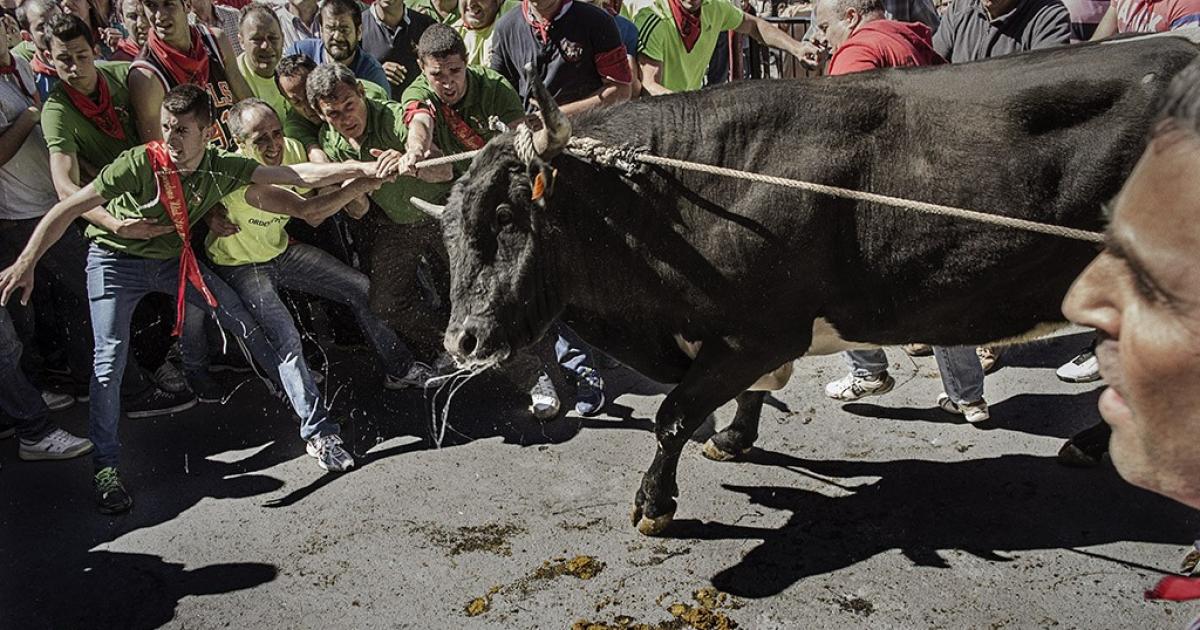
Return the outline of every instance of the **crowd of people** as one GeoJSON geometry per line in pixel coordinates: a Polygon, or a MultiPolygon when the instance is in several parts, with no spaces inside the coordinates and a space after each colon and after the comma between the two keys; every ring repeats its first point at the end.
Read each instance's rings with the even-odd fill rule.
{"type": "MultiPolygon", "coordinates": [[[[817,0],[809,33],[801,42],[728,0],[373,0],[290,0],[280,3],[191,0],[0,0],[0,268],[4,307],[0,315],[0,436],[16,436],[21,460],[67,459],[93,452],[97,506],[110,515],[130,510],[133,498],[120,477],[119,418],[165,415],[228,396],[211,371],[253,370],[296,413],[308,452],[324,470],[343,471],[354,465],[318,384],[327,376],[305,330],[324,312],[336,341],[371,347],[386,389],[424,388],[454,366],[440,346],[447,315],[447,268],[439,225],[409,200],[442,202],[467,163],[419,169],[422,160],[479,148],[505,128],[535,120],[528,64],[568,115],[703,86],[729,77],[710,71],[728,32],[751,37],[829,76],[887,67],[958,63],[1122,33],[1161,31],[1200,24],[1200,0],[1117,0],[1110,6],[1088,0],[975,0],[817,0]],[[56,427],[50,413],[78,401],[89,404],[90,428],[86,440],[56,427]]],[[[946,388],[937,405],[974,423],[989,419],[983,375],[997,357],[989,348],[908,348],[935,355],[946,388]]],[[[574,409],[585,416],[601,412],[607,397],[590,349],[564,325],[553,329],[558,367],[576,383],[574,409]]],[[[894,386],[884,351],[848,353],[851,373],[826,387],[828,396],[842,401],[885,393],[894,386]]],[[[558,415],[563,400],[545,371],[530,392],[532,413],[543,419],[558,415]]],[[[1095,357],[1089,352],[1059,371],[1068,381],[1096,380],[1095,357]]]]}

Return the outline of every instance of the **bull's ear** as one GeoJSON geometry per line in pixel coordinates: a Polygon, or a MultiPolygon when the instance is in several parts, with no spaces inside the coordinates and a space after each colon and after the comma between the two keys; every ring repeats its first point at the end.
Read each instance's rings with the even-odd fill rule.
{"type": "Polygon", "coordinates": [[[535,202],[544,207],[547,199],[552,195],[556,177],[557,170],[538,159],[535,163],[530,165],[529,173],[531,182],[531,201],[535,202]]]}

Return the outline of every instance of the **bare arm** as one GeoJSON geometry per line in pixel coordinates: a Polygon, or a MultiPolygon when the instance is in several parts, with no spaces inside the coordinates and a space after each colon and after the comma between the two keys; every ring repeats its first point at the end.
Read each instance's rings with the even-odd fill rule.
{"type": "Polygon", "coordinates": [[[316,188],[339,183],[343,181],[360,177],[376,177],[376,163],[371,162],[348,161],[339,163],[302,163],[289,166],[260,166],[254,170],[251,181],[255,184],[265,184],[282,185],[309,188],[316,188]]]}
{"type": "Polygon", "coordinates": [[[1110,5],[1089,41],[1098,41],[1115,35],[1117,31],[1117,16],[1115,3],[1110,5]]]}
{"type": "Polygon", "coordinates": [[[127,80],[130,93],[130,101],[133,107],[138,135],[142,142],[146,143],[156,140],[162,140],[160,109],[165,96],[165,92],[157,77],[147,70],[136,68],[130,71],[127,80]]]}
{"type": "Polygon", "coordinates": [[[767,46],[784,50],[798,59],[803,59],[807,51],[800,43],[772,24],[755,16],[744,14],[742,23],[734,30],[738,33],[752,37],[767,46]]]}
{"type": "Polygon", "coordinates": [[[35,126],[39,123],[40,117],[37,107],[31,106],[22,112],[18,118],[5,130],[0,135],[0,166],[4,165],[13,158],[35,126]]]}
{"type": "Polygon", "coordinates": [[[304,198],[290,190],[276,186],[252,185],[246,190],[246,201],[252,205],[267,212],[298,218],[315,227],[357,198],[378,189],[386,180],[371,178],[360,178],[338,188],[310,198],[304,198]]]}
{"type": "Polygon", "coordinates": [[[59,240],[71,222],[88,210],[102,204],[104,200],[90,184],[54,206],[39,222],[25,247],[11,267],[0,272],[0,306],[6,305],[9,298],[18,288],[22,289],[21,304],[27,304],[34,286],[33,272],[38,262],[48,248],[59,240]]]}
{"type": "MultiPolygon", "coordinates": [[[[172,232],[174,228],[151,219],[117,219],[103,207],[98,205],[80,215],[88,222],[121,237],[144,240],[172,232]]],[[[50,152],[50,168],[53,182],[60,200],[65,200],[80,190],[79,161],[74,153],[50,152]]]]}
{"type": "MultiPolygon", "coordinates": [[[[223,65],[226,69],[226,77],[233,92],[235,101],[240,101],[254,96],[240,71],[238,71],[236,61],[237,57],[226,34],[220,28],[210,28],[217,42],[223,65]]],[[[237,33],[231,33],[229,37],[236,37],[237,33]]]]}
{"type": "Polygon", "coordinates": [[[560,106],[560,110],[566,115],[571,116],[605,106],[617,104],[629,100],[631,92],[630,85],[619,83],[604,79],[604,85],[595,93],[582,99],[560,106]]]}
{"type": "Polygon", "coordinates": [[[646,92],[653,96],[673,93],[672,91],[661,84],[662,71],[662,67],[661,63],[644,55],[638,55],[639,62],[642,76],[642,85],[646,92]]]}

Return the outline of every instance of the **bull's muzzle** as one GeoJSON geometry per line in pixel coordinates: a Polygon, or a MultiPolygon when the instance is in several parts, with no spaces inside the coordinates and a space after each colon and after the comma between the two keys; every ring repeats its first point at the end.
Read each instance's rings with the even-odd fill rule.
{"type": "Polygon", "coordinates": [[[501,363],[509,357],[510,350],[506,343],[489,343],[494,336],[494,327],[486,325],[483,321],[476,318],[468,317],[460,324],[451,322],[444,336],[443,345],[460,367],[485,367],[501,363]]]}

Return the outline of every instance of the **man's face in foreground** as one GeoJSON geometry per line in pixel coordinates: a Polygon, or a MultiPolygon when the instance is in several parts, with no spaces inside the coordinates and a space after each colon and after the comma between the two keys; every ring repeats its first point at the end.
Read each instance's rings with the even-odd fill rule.
{"type": "Polygon", "coordinates": [[[163,137],[172,160],[180,170],[191,170],[198,166],[202,158],[209,138],[210,122],[203,121],[194,114],[176,115],[163,108],[160,112],[163,137]]]}
{"type": "Polygon", "coordinates": [[[357,141],[365,134],[366,128],[367,111],[361,85],[350,86],[343,84],[339,84],[333,94],[328,99],[320,99],[317,104],[321,118],[335,130],[347,139],[357,141]]]}
{"type": "Polygon", "coordinates": [[[243,122],[245,126],[245,138],[239,138],[237,142],[245,154],[253,156],[265,165],[277,166],[282,164],[284,155],[284,137],[281,124],[275,112],[267,107],[254,107],[243,114],[243,122]]]}
{"type": "Polygon", "coordinates": [[[1106,250],[1079,276],[1064,302],[1064,313],[1074,322],[1096,328],[1101,338],[1096,351],[1102,375],[1109,386],[1099,400],[1100,413],[1113,430],[1110,446],[1112,460],[1124,479],[1200,509],[1200,459],[1195,448],[1200,442],[1200,272],[1200,137],[1186,131],[1169,131],[1153,140],[1127,181],[1116,202],[1106,250]]]}

